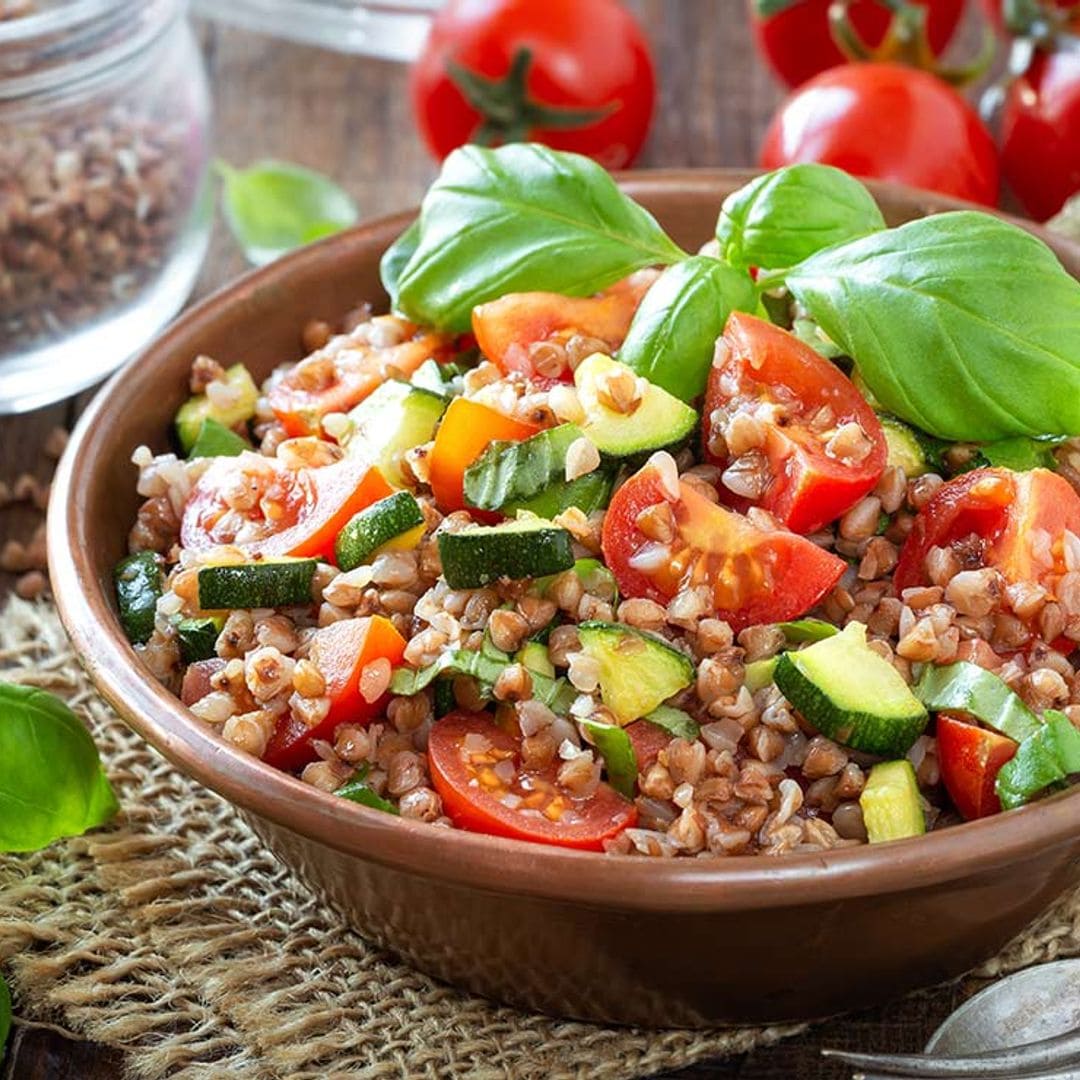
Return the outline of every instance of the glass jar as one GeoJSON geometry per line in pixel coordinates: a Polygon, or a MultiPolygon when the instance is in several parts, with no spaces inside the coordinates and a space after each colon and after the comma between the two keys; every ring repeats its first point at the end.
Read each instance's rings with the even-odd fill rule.
{"type": "Polygon", "coordinates": [[[176,313],[188,297],[205,253],[212,220],[208,175],[210,97],[202,58],[186,18],[186,0],[26,0],[27,14],[0,21],[0,413],[24,411],[68,396],[94,383],[125,361],[176,313]]]}

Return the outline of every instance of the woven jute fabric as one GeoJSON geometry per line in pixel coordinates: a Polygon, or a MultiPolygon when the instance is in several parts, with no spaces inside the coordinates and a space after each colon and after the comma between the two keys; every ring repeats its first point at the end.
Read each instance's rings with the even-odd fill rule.
{"type": "MultiPolygon", "coordinates": [[[[62,697],[85,719],[100,748],[124,811],[109,827],[36,854],[0,857],[0,956],[23,1015],[60,1022],[92,1039],[124,1047],[132,1076],[142,1079],[226,1077],[242,1080],[420,1077],[619,1080],[683,1066],[707,1057],[741,1053],[803,1030],[799,1027],[732,1029],[702,1032],[637,1030],[564,1022],[505,1008],[430,980],[365,942],[324,907],[268,853],[228,804],[175,770],[126,728],[94,691],[79,667],[52,607],[12,600],[0,615],[0,678],[39,686],[62,697]]],[[[980,973],[988,976],[1080,950],[1079,894],[1064,900],[980,973]]]]}

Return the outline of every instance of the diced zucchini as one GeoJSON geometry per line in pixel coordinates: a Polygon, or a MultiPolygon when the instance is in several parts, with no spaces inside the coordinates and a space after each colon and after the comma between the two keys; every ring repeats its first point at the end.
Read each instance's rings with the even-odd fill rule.
{"type": "Polygon", "coordinates": [[[1069,776],[1080,773],[1080,732],[1063,713],[1049,709],[1045,714],[1045,723],[1021,742],[1014,757],[1003,765],[996,778],[995,789],[1004,809],[1013,809],[1025,804],[1044,791],[1061,783],[1069,776]]]}
{"type": "Polygon", "coordinates": [[[216,642],[225,624],[225,615],[216,615],[183,619],[177,625],[177,635],[182,661],[189,664],[212,658],[216,655],[216,642]]]}
{"type": "Polygon", "coordinates": [[[585,719],[580,722],[587,739],[596,747],[603,759],[609,785],[628,799],[633,798],[638,772],[636,757],[630,738],[622,727],[590,719],[585,719]]]}
{"type": "Polygon", "coordinates": [[[778,656],[753,661],[745,665],[744,674],[744,684],[749,691],[753,693],[773,683],[777,664],[778,656]]]}
{"type": "Polygon", "coordinates": [[[189,453],[197,440],[204,421],[209,417],[228,429],[254,417],[259,390],[244,364],[235,364],[225,371],[224,383],[235,393],[235,402],[226,408],[214,405],[205,393],[194,395],[179,408],[174,421],[179,442],[185,453],[189,453]]]}
{"type": "Polygon", "coordinates": [[[698,416],[695,410],[663,389],[634,374],[629,368],[608,356],[598,353],[584,360],[575,371],[575,383],[586,420],[581,426],[584,433],[605,456],[612,459],[628,458],[679,445],[691,436],[697,425],[698,416]],[[637,380],[640,399],[630,412],[621,412],[605,403],[609,396],[605,390],[609,377],[630,374],[637,380]]]}
{"type": "Polygon", "coordinates": [[[202,422],[197,436],[188,454],[188,458],[237,456],[244,451],[253,449],[251,442],[211,417],[206,417],[202,422]]]}
{"type": "Polygon", "coordinates": [[[943,472],[944,465],[941,453],[946,444],[923,434],[891,415],[879,415],[887,447],[887,466],[902,468],[908,478],[917,477],[929,472],[943,472]]]}
{"type": "Polygon", "coordinates": [[[537,518],[524,518],[491,526],[475,526],[456,532],[438,534],[438,543],[445,579],[452,589],[479,588],[503,577],[514,580],[543,576],[571,568],[575,564],[570,533],[546,520],[537,518]]]}
{"type": "Polygon", "coordinates": [[[700,731],[698,723],[687,713],[680,709],[665,705],[661,705],[646,715],[643,719],[661,728],[673,736],[692,741],[698,738],[700,731]]]}
{"type": "Polygon", "coordinates": [[[145,644],[153,634],[157,601],[163,595],[164,579],[161,558],[156,553],[146,551],[127,556],[118,563],[113,574],[120,620],[130,642],[134,644],[145,644]]]}
{"type": "Polygon", "coordinates": [[[851,621],[842,632],[796,652],[785,652],[778,657],[774,677],[777,685],[794,708],[821,733],[849,747],[884,757],[899,757],[905,754],[927,725],[929,715],[895,668],[867,644],[865,624],[851,621]]]}
{"type": "Polygon", "coordinates": [[[663,639],[626,625],[595,621],[587,621],[579,625],[579,635],[583,652],[598,663],[600,669],[599,686],[603,702],[623,725],[650,714],[660,705],[692,683],[694,679],[694,665],[688,657],[663,639]]]}
{"type": "Polygon", "coordinates": [[[428,359],[411,375],[410,382],[413,386],[433,393],[448,400],[463,393],[463,376],[470,369],[466,365],[456,362],[440,363],[433,359],[428,359]]]}
{"type": "Polygon", "coordinates": [[[392,381],[383,384],[348,414],[353,427],[345,445],[350,455],[362,455],[379,467],[388,481],[395,486],[406,486],[401,467],[401,456],[408,450],[432,440],[438,422],[447,406],[447,399],[436,393],[401,382],[392,381]]]}
{"type": "Polygon", "coordinates": [[[538,641],[528,641],[517,653],[515,660],[532,673],[539,674],[551,679],[556,677],[555,668],[550,659],[547,647],[538,641]]]}
{"type": "Polygon", "coordinates": [[[907,759],[878,763],[871,770],[859,800],[869,841],[873,844],[922,835],[926,830],[924,811],[914,768],[907,759]]]}
{"type": "Polygon", "coordinates": [[[967,713],[997,731],[1020,743],[1043,728],[1042,721],[997,675],[965,660],[942,666],[927,664],[915,689],[916,695],[930,712],[953,711],[967,713]]]}
{"type": "Polygon", "coordinates": [[[425,531],[425,519],[417,501],[409,492],[399,491],[378,501],[356,514],[342,529],[335,542],[335,559],[340,570],[349,571],[372,559],[384,551],[413,549],[418,544],[425,531]]]}
{"type": "Polygon", "coordinates": [[[308,604],[312,603],[312,583],[316,567],[316,559],[282,558],[255,562],[202,566],[197,573],[199,607],[204,610],[271,608],[308,604]]]}

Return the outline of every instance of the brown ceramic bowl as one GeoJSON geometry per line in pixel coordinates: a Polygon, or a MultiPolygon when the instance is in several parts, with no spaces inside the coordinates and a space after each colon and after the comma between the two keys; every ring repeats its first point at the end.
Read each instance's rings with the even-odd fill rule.
{"type": "MultiPolygon", "coordinates": [[[[378,257],[410,218],[399,216],[365,225],[290,256],[237,282],[187,313],[107,385],[81,420],[56,477],[49,522],[50,569],[62,618],[93,681],[119,714],[177,767],[234,803],[269,847],[371,940],[395,951],[426,972],[497,999],[559,1015],[646,1025],[697,1025],[819,1017],[871,1004],[957,975],[994,953],[1068,887],[1080,881],[1080,790],[1006,815],[894,844],[780,859],[744,857],[718,861],[615,858],[438,829],[385,815],[324,794],[230,747],[156,683],[128,646],[115,615],[110,578],[138,504],[130,452],[140,442],[164,451],[170,419],[185,396],[189,363],[201,351],[229,362],[243,361],[261,378],[278,362],[299,357],[299,330],[309,317],[339,317],[361,297],[379,301],[378,257]]],[[[629,176],[625,187],[656,214],[678,242],[692,249],[711,234],[721,199],[749,177],[742,173],[686,171],[629,176]]],[[[896,222],[951,205],[947,200],[880,187],[875,190],[888,216],[896,222]]],[[[1080,248],[1054,243],[1069,270],[1080,275],[1080,248]]]]}

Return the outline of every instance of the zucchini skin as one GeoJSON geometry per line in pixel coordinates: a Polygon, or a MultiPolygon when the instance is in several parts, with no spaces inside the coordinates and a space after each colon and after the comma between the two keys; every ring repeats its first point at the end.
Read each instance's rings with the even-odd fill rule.
{"type": "Polygon", "coordinates": [[[356,514],[340,532],[335,543],[335,559],[340,570],[349,571],[361,565],[381,548],[403,534],[424,525],[425,519],[415,498],[407,492],[399,491],[380,500],[356,514]]]}
{"type": "Polygon", "coordinates": [[[500,531],[500,527],[466,529],[456,533],[439,534],[438,542],[445,580],[452,589],[475,588],[482,587],[502,577],[515,580],[544,576],[572,568],[575,561],[570,533],[559,527],[551,525],[533,529],[500,531]]]}
{"type": "Polygon", "coordinates": [[[114,579],[120,622],[131,644],[145,644],[153,634],[157,602],[164,592],[164,575],[159,557],[154,552],[140,552],[126,557],[118,563],[114,571],[114,579]]]}
{"type": "Polygon", "coordinates": [[[203,566],[198,573],[199,607],[203,610],[270,608],[312,604],[312,583],[317,563],[315,559],[298,559],[211,566],[203,566]]]}
{"type": "Polygon", "coordinates": [[[776,684],[793,707],[822,734],[847,747],[887,758],[902,758],[926,727],[929,719],[926,713],[904,717],[885,717],[866,710],[851,710],[837,707],[828,695],[799,670],[788,652],[778,655],[773,678],[776,684]]]}
{"type": "Polygon", "coordinates": [[[198,618],[182,619],[177,625],[177,635],[182,661],[187,664],[213,658],[216,654],[216,641],[223,628],[225,620],[223,616],[207,616],[198,618]]]}

